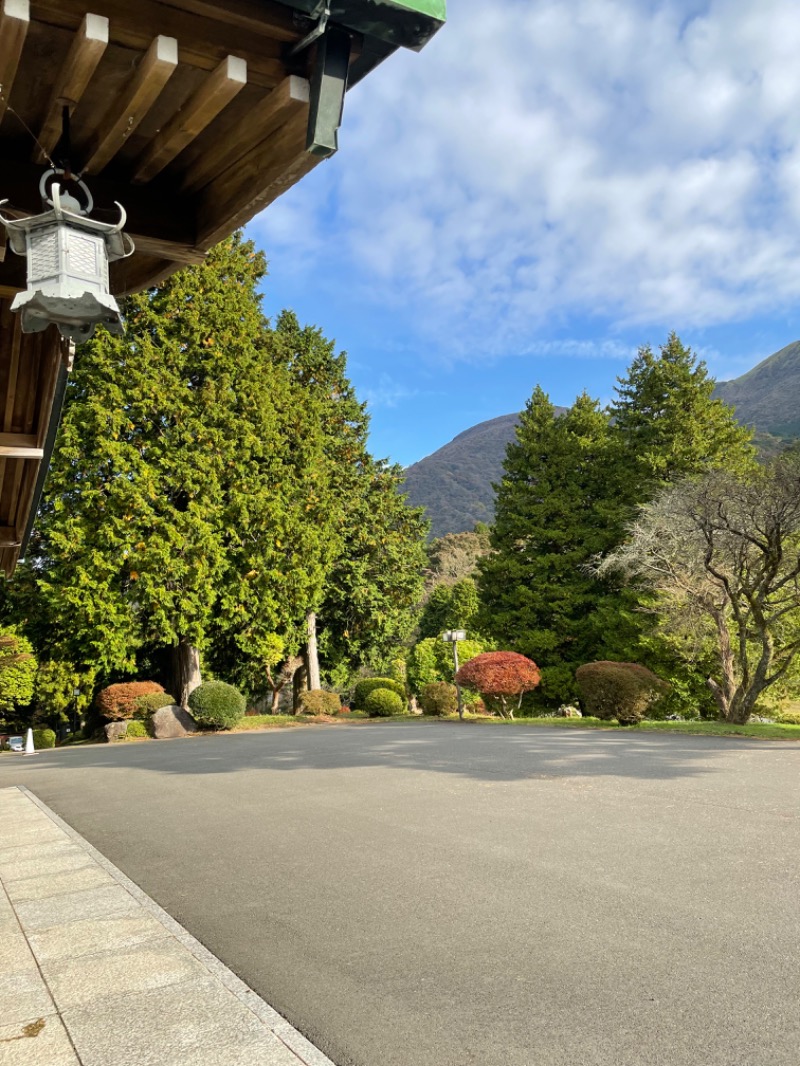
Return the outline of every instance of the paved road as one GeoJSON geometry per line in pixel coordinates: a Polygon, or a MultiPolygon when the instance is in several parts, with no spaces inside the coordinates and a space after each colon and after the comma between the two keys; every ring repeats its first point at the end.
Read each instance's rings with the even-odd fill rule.
{"type": "Polygon", "coordinates": [[[0,785],[26,783],[341,1066],[797,1066],[800,1055],[800,746],[756,741],[423,722],[369,724],[42,753],[33,760],[0,757],[0,785]]]}

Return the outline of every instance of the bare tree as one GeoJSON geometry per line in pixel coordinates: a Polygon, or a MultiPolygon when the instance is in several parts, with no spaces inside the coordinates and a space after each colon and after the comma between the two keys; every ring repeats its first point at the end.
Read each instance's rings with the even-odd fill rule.
{"type": "Polygon", "coordinates": [[[707,680],[723,719],[745,724],[765,689],[784,678],[800,647],[800,458],[787,455],[743,478],[715,470],[698,481],[684,481],[670,488],[642,510],[626,542],[594,567],[598,576],[616,571],[653,593],[658,612],[686,630],[696,633],[703,628],[713,637],[717,668],[707,680]]]}

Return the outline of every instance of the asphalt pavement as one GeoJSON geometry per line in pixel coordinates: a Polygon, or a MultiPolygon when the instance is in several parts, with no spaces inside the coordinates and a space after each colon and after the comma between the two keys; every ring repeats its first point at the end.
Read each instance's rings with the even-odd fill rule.
{"type": "Polygon", "coordinates": [[[386,722],[48,751],[32,757],[0,756],[0,787],[24,783],[340,1066],[797,1066],[800,1049],[800,745],[752,740],[431,722],[386,722]]]}

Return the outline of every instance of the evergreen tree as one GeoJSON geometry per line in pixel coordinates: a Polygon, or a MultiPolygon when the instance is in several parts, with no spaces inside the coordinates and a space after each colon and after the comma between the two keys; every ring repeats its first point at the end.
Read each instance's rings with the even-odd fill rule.
{"type": "Polygon", "coordinates": [[[466,629],[472,637],[477,635],[477,617],[479,609],[479,602],[477,588],[474,580],[470,578],[463,578],[451,585],[441,584],[435,586],[421,612],[419,624],[419,639],[434,638],[439,637],[443,631],[454,629],[466,629]]]}
{"type": "Polygon", "coordinates": [[[619,448],[617,460],[625,472],[621,480],[629,504],[635,507],[649,500],[663,486],[715,467],[741,471],[753,466],[755,454],[751,444],[752,432],[737,423],[733,409],[721,400],[713,398],[714,382],[708,375],[706,366],[672,332],[657,356],[649,346],[641,347],[625,377],[618,379],[617,396],[610,408],[619,448]]]}
{"type": "Polygon", "coordinates": [[[624,600],[613,584],[596,581],[585,569],[592,557],[615,546],[621,538],[624,519],[616,466],[611,462],[614,434],[607,415],[584,392],[567,413],[559,417],[546,394],[537,386],[520,419],[515,440],[508,446],[502,482],[497,486],[496,515],[491,537],[493,553],[479,560],[480,627],[503,647],[532,658],[542,669],[542,696],[549,701],[561,701],[574,693],[574,670],[591,658],[615,658],[631,638],[631,623],[624,600]]]}

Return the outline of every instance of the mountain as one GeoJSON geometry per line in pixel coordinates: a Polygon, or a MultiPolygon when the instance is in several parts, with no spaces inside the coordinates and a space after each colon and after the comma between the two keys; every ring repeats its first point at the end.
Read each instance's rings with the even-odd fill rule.
{"type": "MultiPolygon", "coordinates": [[[[431,534],[435,537],[472,530],[477,522],[491,523],[494,511],[494,492],[491,484],[500,481],[506,447],[513,438],[518,414],[509,414],[483,422],[463,432],[437,451],[407,468],[405,489],[412,504],[426,506],[431,522],[431,534]]],[[[755,443],[764,454],[773,454],[780,451],[786,439],[800,438],[800,344],[800,340],[777,352],[737,379],[716,384],[715,394],[735,408],[739,421],[756,429],[755,443]]]]}
{"type": "MultiPolygon", "coordinates": [[[[494,492],[492,485],[501,479],[503,462],[507,445],[513,438],[519,414],[509,414],[486,421],[464,431],[436,452],[407,468],[405,489],[412,504],[426,506],[431,522],[431,535],[435,537],[472,530],[477,522],[491,522],[494,514],[494,492]]],[[[555,408],[562,413],[567,408],[555,408]]]]}
{"type": "Polygon", "coordinates": [[[737,379],[716,384],[715,394],[734,407],[739,421],[756,429],[758,434],[766,434],[780,438],[800,438],[800,340],[780,350],[737,379]]]}

